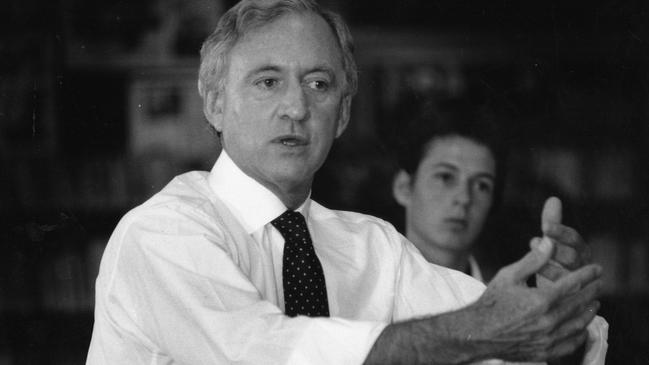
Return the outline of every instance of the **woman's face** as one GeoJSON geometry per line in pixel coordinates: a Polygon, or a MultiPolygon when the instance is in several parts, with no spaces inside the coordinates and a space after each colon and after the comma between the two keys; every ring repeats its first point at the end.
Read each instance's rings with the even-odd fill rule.
{"type": "Polygon", "coordinates": [[[481,231],[493,202],[495,179],[495,160],[493,154],[486,146],[464,137],[451,135],[436,138],[429,142],[415,175],[411,176],[402,171],[395,181],[395,197],[406,210],[406,233],[409,239],[418,246],[422,245],[432,245],[441,250],[465,252],[469,250],[481,231]],[[399,179],[402,179],[403,185],[399,187],[399,179]]]}

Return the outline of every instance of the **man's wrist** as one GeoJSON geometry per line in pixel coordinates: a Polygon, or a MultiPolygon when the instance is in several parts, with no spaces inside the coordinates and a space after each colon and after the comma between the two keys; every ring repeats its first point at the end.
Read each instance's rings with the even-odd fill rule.
{"type": "Polygon", "coordinates": [[[401,322],[389,325],[378,338],[367,359],[366,364],[388,364],[397,363],[420,364],[464,364],[495,357],[492,347],[488,342],[483,340],[483,334],[475,331],[481,327],[478,323],[480,312],[479,308],[471,306],[461,310],[435,316],[401,322]]]}

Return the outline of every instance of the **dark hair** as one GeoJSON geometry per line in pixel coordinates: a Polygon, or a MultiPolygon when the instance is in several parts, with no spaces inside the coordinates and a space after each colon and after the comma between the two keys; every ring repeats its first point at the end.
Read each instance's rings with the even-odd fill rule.
{"type": "Polygon", "coordinates": [[[393,149],[398,167],[411,175],[415,175],[427,149],[435,138],[454,136],[464,137],[488,148],[492,154],[496,165],[496,176],[494,196],[494,206],[500,202],[503,190],[506,171],[507,149],[506,138],[502,127],[510,117],[510,113],[491,102],[481,102],[469,99],[436,99],[411,94],[404,97],[392,113],[390,123],[393,127],[388,139],[388,145],[393,149]]]}

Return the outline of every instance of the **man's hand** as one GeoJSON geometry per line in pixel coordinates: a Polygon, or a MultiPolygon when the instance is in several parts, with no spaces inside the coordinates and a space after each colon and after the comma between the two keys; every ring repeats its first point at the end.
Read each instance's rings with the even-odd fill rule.
{"type": "Polygon", "coordinates": [[[487,344],[490,340],[501,345],[510,344],[503,347],[497,357],[504,360],[519,361],[543,361],[560,357],[572,352],[584,342],[587,336],[586,327],[596,315],[599,305],[596,299],[599,294],[601,284],[599,280],[601,269],[598,265],[586,265],[572,272],[566,272],[554,282],[549,282],[542,287],[531,288],[526,285],[526,279],[548,265],[554,252],[552,240],[545,238],[534,249],[519,261],[500,270],[492,281],[483,295],[472,307],[483,314],[480,323],[475,323],[475,329],[487,344]]]}
{"type": "Polygon", "coordinates": [[[571,353],[587,339],[586,327],[596,315],[599,305],[596,299],[599,295],[601,268],[596,265],[587,265],[565,274],[553,282],[549,281],[542,287],[528,287],[526,283],[529,277],[536,274],[550,262],[554,250],[552,240],[545,238],[522,259],[500,270],[479,299],[469,306],[459,310],[430,317],[391,324],[380,335],[366,360],[366,364],[390,364],[394,363],[433,364],[442,363],[447,364],[466,363],[495,358],[511,361],[547,361],[571,353]]]}
{"type": "MultiPolygon", "coordinates": [[[[560,200],[555,197],[551,197],[545,201],[541,217],[541,226],[544,237],[550,239],[554,244],[555,249],[551,259],[540,271],[537,277],[537,284],[544,285],[546,280],[555,281],[567,274],[569,272],[579,268],[591,262],[591,252],[590,248],[576,230],[562,224],[562,205],[560,200]]],[[[542,238],[533,238],[530,245],[533,249],[540,244],[542,238]]]]}

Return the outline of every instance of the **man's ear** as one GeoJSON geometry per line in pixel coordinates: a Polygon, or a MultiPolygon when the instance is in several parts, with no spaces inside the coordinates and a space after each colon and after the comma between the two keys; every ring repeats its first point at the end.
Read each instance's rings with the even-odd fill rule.
{"type": "Polygon", "coordinates": [[[394,199],[402,206],[405,207],[409,206],[412,198],[412,192],[411,177],[405,170],[401,170],[394,176],[392,187],[394,199]]]}
{"type": "Polygon", "coordinates": [[[222,93],[215,91],[208,91],[204,99],[203,108],[204,114],[209,123],[214,127],[217,132],[222,132],[223,115],[222,104],[223,106],[222,97],[223,99],[222,93]]]}
{"type": "Polygon", "coordinates": [[[351,109],[351,102],[352,98],[349,94],[343,97],[339,119],[336,132],[336,138],[340,137],[345,130],[348,124],[350,119],[351,109]]]}

